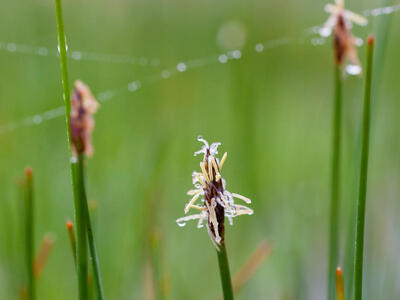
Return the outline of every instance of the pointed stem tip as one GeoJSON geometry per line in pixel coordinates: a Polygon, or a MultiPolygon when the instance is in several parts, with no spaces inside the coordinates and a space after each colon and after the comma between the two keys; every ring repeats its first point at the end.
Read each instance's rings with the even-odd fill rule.
{"type": "Polygon", "coordinates": [[[337,267],[336,272],[336,284],[337,300],[344,300],[344,284],[343,275],[341,267],[337,267]]]}
{"type": "Polygon", "coordinates": [[[33,172],[32,168],[28,166],[29,167],[26,167],[25,171],[26,177],[27,179],[31,179],[33,176],[33,172]]]}
{"type": "Polygon", "coordinates": [[[367,40],[368,45],[373,45],[375,42],[375,37],[372,35],[370,35],[367,40]]]}

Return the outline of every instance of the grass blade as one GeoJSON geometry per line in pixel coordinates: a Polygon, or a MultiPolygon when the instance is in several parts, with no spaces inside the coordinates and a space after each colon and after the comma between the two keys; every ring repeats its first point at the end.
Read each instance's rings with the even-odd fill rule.
{"type": "Polygon", "coordinates": [[[363,122],[362,133],[361,163],[360,170],[360,176],[358,200],[357,205],[356,228],[355,259],[354,257],[354,300],[362,300],[363,272],[364,244],[365,226],[365,210],[366,206],[367,184],[369,149],[370,125],[370,120],[371,92],[372,70],[374,43],[374,38],[369,36],[367,44],[367,58],[366,77],[364,95],[363,122]]]}

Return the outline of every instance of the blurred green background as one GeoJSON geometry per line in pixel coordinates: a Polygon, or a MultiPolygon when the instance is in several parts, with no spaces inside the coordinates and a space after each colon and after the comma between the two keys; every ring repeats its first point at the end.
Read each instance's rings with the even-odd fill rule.
{"type": "MultiPolygon", "coordinates": [[[[169,279],[169,299],[218,299],[221,291],[215,251],[205,230],[198,230],[194,221],[182,229],[174,221],[183,215],[193,169],[198,169],[199,159],[192,156],[202,146],[195,139],[201,133],[209,142],[222,141],[220,152],[229,152],[223,173],[229,190],[252,198],[255,215],[236,218],[233,227],[227,227],[227,244],[232,274],[236,272],[261,242],[266,239],[273,247],[273,252],[236,299],[325,299],[326,293],[332,108],[333,104],[333,62],[330,41],[321,46],[311,45],[312,36],[305,35],[306,29],[325,22],[324,1],[195,0],[75,1],[63,2],[66,33],[69,50],[158,58],[161,66],[149,66],[69,59],[70,80],[81,79],[90,86],[94,94],[121,87],[120,93],[102,105],[96,116],[96,126],[93,137],[95,154],[87,163],[87,182],[88,198],[97,202],[93,217],[106,297],[110,299],[143,299],[144,264],[148,256],[148,235],[154,228],[161,233],[165,269],[169,279]],[[207,64],[146,85],[133,94],[124,87],[133,80],[143,80],[183,61],[215,56],[229,49],[222,48],[217,38],[223,27],[233,23],[244,31],[232,37],[245,36],[242,58],[225,64],[207,64]],[[282,37],[294,38],[295,42],[258,53],[253,50],[256,43],[282,37]]],[[[72,256],[65,228],[66,218],[73,218],[73,205],[69,173],[64,117],[0,134],[0,299],[15,299],[25,283],[24,273],[23,222],[21,193],[17,183],[24,176],[24,166],[31,165],[35,173],[36,243],[37,249],[45,233],[52,232],[56,237],[56,243],[38,285],[38,299],[74,299],[78,292],[72,256]]],[[[400,299],[399,257],[400,131],[399,76],[400,14],[392,14],[384,63],[377,72],[374,99],[368,192],[365,273],[365,299],[400,299]]],[[[2,47],[0,53],[0,126],[62,105],[59,60],[55,57],[9,52],[2,47]]],[[[347,77],[344,86],[344,118],[340,263],[348,277],[348,250],[352,234],[349,230],[357,188],[359,130],[362,105],[363,78],[347,77]]],[[[0,42],[43,46],[55,51],[57,43],[54,2],[50,0],[4,1],[0,1],[0,42]]],[[[354,27],[354,35],[364,38],[388,20],[386,16],[370,17],[368,28],[354,27]]],[[[357,12],[385,5],[391,1],[354,0],[345,2],[349,8],[357,12]]],[[[360,47],[360,58],[363,63],[365,48],[360,47]]]]}

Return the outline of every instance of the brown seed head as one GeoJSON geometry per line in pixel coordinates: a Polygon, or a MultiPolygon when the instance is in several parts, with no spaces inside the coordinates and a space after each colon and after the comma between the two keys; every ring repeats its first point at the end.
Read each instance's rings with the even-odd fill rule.
{"type": "Polygon", "coordinates": [[[74,84],[75,88],[71,98],[71,138],[72,148],[75,155],[79,154],[83,154],[90,156],[93,154],[92,137],[91,137],[95,122],[93,116],[97,110],[99,105],[87,85],[86,85],[81,81],[77,80],[74,84]]]}

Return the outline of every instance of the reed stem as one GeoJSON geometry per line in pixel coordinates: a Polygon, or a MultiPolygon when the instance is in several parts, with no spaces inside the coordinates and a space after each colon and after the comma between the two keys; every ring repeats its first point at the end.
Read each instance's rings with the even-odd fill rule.
{"type": "MultiPolygon", "coordinates": [[[[70,163],[71,180],[73,192],[75,220],[77,239],[77,262],[78,278],[79,300],[87,300],[88,296],[87,283],[87,250],[85,213],[84,206],[79,198],[79,191],[81,187],[76,186],[80,181],[76,179],[79,173],[76,169],[76,159],[71,158],[70,163]]],[[[55,0],[56,15],[57,21],[58,47],[59,49],[64,103],[65,107],[65,114],[67,129],[67,143],[70,155],[72,158],[71,143],[71,137],[70,114],[71,109],[67,59],[67,48],[63,20],[61,0],[55,0]]]]}
{"type": "Polygon", "coordinates": [[[87,250],[86,215],[85,208],[85,204],[83,200],[80,196],[84,187],[82,185],[81,173],[78,160],[78,162],[73,162],[72,167],[72,178],[75,179],[74,191],[75,207],[75,221],[76,229],[77,261],[78,284],[79,290],[79,299],[84,300],[88,299],[88,273],[87,250]]]}
{"type": "Polygon", "coordinates": [[[329,277],[328,291],[329,295],[328,299],[335,300],[335,272],[338,261],[338,249],[339,247],[338,242],[339,231],[338,226],[339,222],[340,200],[340,165],[341,157],[340,153],[341,145],[342,111],[342,88],[341,69],[339,64],[335,64],[335,80],[334,103],[333,132],[333,149],[331,171],[331,192],[330,215],[330,233],[329,268],[328,279],[329,277]]]}
{"type": "Polygon", "coordinates": [[[34,268],[33,270],[34,262],[34,228],[33,197],[33,176],[32,169],[26,168],[25,172],[26,176],[25,209],[25,232],[26,240],[25,244],[26,248],[26,266],[28,283],[27,292],[27,300],[35,300],[35,287],[34,268]]]}
{"type": "Polygon", "coordinates": [[[225,244],[223,243],[219,246],[219,251],[217,250],[218,261],[221,279],[223,294],[224,300],[232,300],[234,299],[231,279],[228,260],[225,244]]]}
{"type": "Polygon", "coordinates": [[[374,41],[374,37],[369,37],[367,44],[367,58],[366,75],[364,95],[363,122],[362,133],[361,154],[360,175],[358,199],[357,205],[356,226],[354,269],[354,300],[362,300],[363,274],[364,243],[365,225],[365,212],[366,206],[367,184],[369,150],[370,122],[371,90],[374,41]]]}
{"type": "Polygon", "coordinates": [[[97,299],[104,300],[104,294],[101,276],[99,263],[96,246],[95,245],[93,232],[91,224],[90,214],[87,199],[85,188],[84,179],[84,154],[78,154],[78,171],[79,175],[78,177],[80,181],[79,186],[81,187],[80,191],[80,195],[81,201],[84,207],[86,218],[86,225],[87,229],[88,239],[90,254],[92,265],[94,279],[96,290],[97,295],[97,299]]]}

